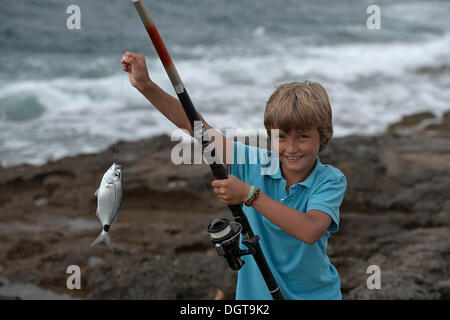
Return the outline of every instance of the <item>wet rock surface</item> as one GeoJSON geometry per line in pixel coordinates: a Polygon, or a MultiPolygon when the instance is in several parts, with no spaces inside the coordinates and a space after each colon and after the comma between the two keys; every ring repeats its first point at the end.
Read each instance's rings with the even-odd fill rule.
{"type": "MultiPolygon", "coordinates": [[[[36,286],[36,299],[42,294],[41,289],[54,293],[53,298],[102,299],[195,299],[234,298],[236,275],[210,245],[206,227],[213,218],[230,217],[226,206],[219,202],[211,190],[210,183],[213,177],[207,165],[174,165],[170,159],[170,151],[175,144],[165,135],[136,142],[120,142],[100,153],[67,158],[38,167],[23,165],[0,169],[0,279],[0,299],[30,298],[34,295],[10,289],[32,290],[26,284],[36,286]],[[112,253],[104,246],[89,247],[102,228],[95,215],[96,199],[93,195],[104,172],[114,160],[114,150],[118,150],[118,162],[123,165],[124,183],[124,201],[117,220],[111,229],[111,236],[116,252],[112,253]],[[78,265],[81,271],[81,290],[67,290],[66,281],[70,275],[66,271],[69,265],[78,265]],[[11,284],[25,284],[15,287],[11,284]]],[[[348,188],[341,210],[340,230],[330,237],[328,254],[341,275],[341,286],[344,299],[450,299],[450,243],[449,239],[450,187],[450,117],[448,112],[440,120],[429,114],[414,115],[391,126],[386,134],[372,137],[352,136],[335,139],[321,155],[321,162],[331,164],[343,171],[347,178],[348,188]],[[378,265],[381,271],[381,289],[368,289],[367,280],[371,274],[366,271],[370,265],[378,265]]]]}

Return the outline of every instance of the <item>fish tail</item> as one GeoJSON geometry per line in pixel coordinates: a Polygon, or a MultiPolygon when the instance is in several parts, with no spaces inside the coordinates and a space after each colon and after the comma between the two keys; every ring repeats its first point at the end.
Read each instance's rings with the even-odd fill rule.
{"type": "Polygon", "coordinates": [[[91,247],[99,243],[104,242],[113,253],[114,251],[111,240],[109,236],[109,233],[102,230],[102,232],[101,233],[91,245],[91,247]]]}

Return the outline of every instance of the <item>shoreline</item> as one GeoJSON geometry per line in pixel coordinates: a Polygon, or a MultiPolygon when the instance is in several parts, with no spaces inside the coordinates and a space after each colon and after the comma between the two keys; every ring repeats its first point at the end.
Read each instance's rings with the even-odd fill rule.
{"type": "MultiPolygon", "coordinates": [[[[448,123],[450,115],[450,109],[438,116],[430,111],[426,111],[407,115],[398,121],[388,124],[386,128],[383,132],[376,134],[353,134],[337,137],[332,136],[332,141],[336,139],[343,139],[353,137],[375,137],[382,136],[387,134],[404,136],[412,134],[432,134],[436,133],[441,134],[447,134],[449,130],[448,127],[448,123]]],[[[33,167],[37,168],[69,158],[75,158],[79,156],[87,156],[102,153],[124,144],[135,143],[159,137],[170,136],[164,132],[159,134],[155,134],[146,138],[137,140],[119,140],[111,144],[106,147],[95,152],[81,153],[63,156],[59,158],[51,160],[41,164],[34,164],[26,162],[19,162],[8,165],[3,165],[0,160],[0,169],[5,169],[23,166],[33,167]]],[[[258,131],[256,128],[254,131],[258,131]]]]}
{"type": "MultiPolygon", "coordinates": [[[[21,165],[0,169],[0,277],[12,283],[30,284],[62,296],[85,299],[195,299],[234,298],[236,276],[210,245],[206,228],[211,219],[229,215],[225,205],[215,198],[210,186],[212,175],[206,164],[194,166],[174,165],[170,160],[170,149],[179,142],[172,142],[168,136],[161,135],[134,142],[119,142],[98,153],[68,157],[39,166],[21,165]],[[111,238],[118,252],[113,254],[103,246],[90,247],[101,227],[95,215],[96,200],[93,195],[106,168],[110,166],[115,147],[119,147],[124,171],[124,201],[117,221],[111,228],[111,238]],[[82,273],[82,290],[75,292],[65,287],[67,277],[66,268],[74,264],[80,266],[82,273]]],[[[344,299],[448,299],[450,290],[447,271],[450,267],[450,262],[446,257],[450,251],[448,240],[450,205],[446,192],[450,187],[450,112],[446,112],[440,123],[422,124],[431,117],[426,113],[409,116],[390,126],[386,133],[376,136],[352,136],[333,138],[328,148],[320,154],[321,161],[339,168],[347,177],[348,189],[341,208],[340,230],[329,238],[328,255],[341,276],[341,288],[344,299]],[[379,265],[382,273],[382,290],[369,290],[366,286],[368,265],[379,265]]],[[[1,291],[5,284],[0,282],[0,297],[7,298],[1,291]]]]}

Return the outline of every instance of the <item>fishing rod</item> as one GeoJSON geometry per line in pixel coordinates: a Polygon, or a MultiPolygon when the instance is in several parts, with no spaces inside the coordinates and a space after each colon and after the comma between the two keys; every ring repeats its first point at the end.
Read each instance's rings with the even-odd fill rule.
{"type": "MultiPolygon", "coordinates": [[[[224,257],[233,270],[238,270],[243,266],[244,262],[241,258],[242,255],[252,254],[261,273],[274,300],[282,300],[284,299],[276,281],[265,258],[259,243],[259,237],[255,235],[244,213],[240,204],[228,205],[235,222],[230,222],[226,219],[215,219],[207,226],[211,241],[214,245],[219,255],[224,257]],[[242,234],[242,242],[249,250],[241,250],[239,247],[239,235],[242,234]]],[[[132,0],[150,38],[163,65],[173,86],[181,104],[190,122],[195,137],[194,122],[200,121],[202,133],[201,139],[202,153],[211,141],[206,132],[204,124],[201,120],[189,96],[170,56],[153,21],[150,16],[145,4],[143,0],[132,0]]],[[[209,165],[215,178],[220,179],[227,179],[228,174],[224,165],[215,162],[209,165]]],[[[213,159],[215,158],[215,146],[210,153],[213,159]]]]}

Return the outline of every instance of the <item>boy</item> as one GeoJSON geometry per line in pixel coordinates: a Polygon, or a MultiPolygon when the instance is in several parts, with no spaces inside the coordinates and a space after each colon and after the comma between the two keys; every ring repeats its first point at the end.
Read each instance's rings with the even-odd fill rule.
{"type": "MultiPolygon", "coordinates": [[[[214,180],[212,184],[214,191],[223,203],[230,204],[245,203],[244,211],[255,234],[261,236],[260,244],[268,263],[285,299],[341,299],[339,275],[326,254],[327,243],[331,232],[336,232],[339,224],[339,208],[343,199],[347,185],[345,177],[341,171],[329,165],[321,164],[318,155],[327,145],[332,135],[332,113],[326,92],[320,84],[307,82],[285,84],[277,88],[268,101],[264,116],[264,125],[273,139],[272,130],[279,129],[278,147],[272,155],[279,163],[278,170],[269,174],[262,174],[261,168],[263,164],[259,161],[255,164],[248,164],[251,153],[258,153],[258,148],[231,141],[216,131],[214,136],[222,140],[223,149],[217,151],[221,159],[233,159],[229,177],[225,180],[214,180]],[[244,151],[246,163],[239,165],[236,160],[240,149],[244,151]]],[[[187,130],[193,135],[191,126],[179,101],[166,93],[150,80],[143,56],[127,51],[122,58],[122,66],[124,71],[128,72],[131,84],[135,87],[164,115],[177,126],[187,130]]],[[[243,256],[245,263],[238,275],[236,299],[271,299],[271,296],[252,256],[243,256]]],[[[214,130],[207,122],[199,115],[207,129],[214,130]]]]}

